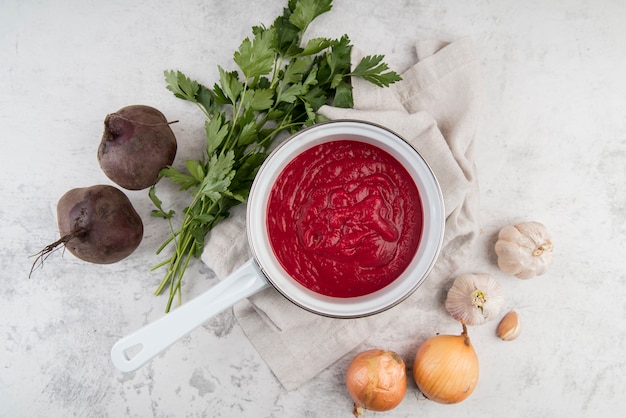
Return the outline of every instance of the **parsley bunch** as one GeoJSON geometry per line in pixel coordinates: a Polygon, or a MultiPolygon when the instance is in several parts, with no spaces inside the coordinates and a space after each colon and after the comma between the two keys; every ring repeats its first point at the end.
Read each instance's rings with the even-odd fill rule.
{"type": "Polygon", "coordinates": [[[179,71],[165,71],[166,86],[176,97],[193,103],[205,114],[206,150],[201,160],[186,160],[186,173],[169,166],[160,173],[191,194],[193,200],[185,210],[182,225],[175,231],[170,220],[175,212],[164,210],[153,186],[148,193],[156,208],[152,215],[168,219],[172,234],[157,251],[157,255],[170,244],[174,245],[174,252],[170,257],[154,267],[153,270],[167,265],[165,276],[155,292],[158,296],[168,287],[170,294],[166,308],[168,313],[176,294],[180,303],[182,278],[191,259],[200,257],[203,251],[205,236],[211,229],[228,216],[230,208],[246,201],[256,173],[268,154],[268,149],[281,132],[293,133],[324,119],[317,111],[324,104],[347,108],[353,107],[351,77],[359,76],[383,88],[401,79],[399,75],[388,68],[381,55],[366,56],[351,70],[350,58],[352,45],[346,34],[339,39],[315,38],[303,43],[303,36],[307,28],[315,18],[331,9],[333,0],[289,0],[288,5],[270,27],[256,26],[252,28],[253,38],[245,38],[234,55],[234,61],[239,69],[231,72],[219,66],[219,82],[211,89],[189,78],[179,71]]]}

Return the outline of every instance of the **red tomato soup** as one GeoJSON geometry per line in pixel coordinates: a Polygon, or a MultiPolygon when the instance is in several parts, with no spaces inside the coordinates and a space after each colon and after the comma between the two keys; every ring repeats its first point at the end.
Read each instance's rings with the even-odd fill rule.
{"type": "Polygon", "coordinates": [[[395,158],[379,148],[369,144],[350,140],[323,143],[303,152],[290,162],[280,174],[272,188],[268,204],[267,229],[274,254],[289,275],[311,291],[334,297],[354,297],[368,294],[383,288],[397,278],[407,267],[417,250],[423,229],[423,212],[418,189],[409,174],[395,158]]]}

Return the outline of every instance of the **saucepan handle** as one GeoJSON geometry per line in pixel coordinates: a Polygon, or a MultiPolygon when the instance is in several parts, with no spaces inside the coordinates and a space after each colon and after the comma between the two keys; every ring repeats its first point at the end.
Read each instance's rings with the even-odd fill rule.
{"type": "Polygon", "coordinates": [[[229,276],[199,296],[193,299],[155,321],[116,342],[112,348],[111,357],[113,364],[120,370],[124,372],[134,371],[214,316],[228,308],[237,302],[255,294],[270,285],[258,266],[255,260],[250,259],[229,276]]]}

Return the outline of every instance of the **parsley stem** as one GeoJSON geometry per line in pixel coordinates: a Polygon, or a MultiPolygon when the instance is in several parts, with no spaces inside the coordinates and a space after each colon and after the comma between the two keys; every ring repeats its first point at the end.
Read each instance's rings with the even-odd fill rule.
{"type": "Polygon", "coordinates": [[[279,69],[284,67],[283,66],[284,58],[282,55],[279,55],[279,59],[274,61],[274,67],[272,73],[272,80],[270,84],[270,89],[275,89],[279,78],[278,76],[279,74],[279,69]]]}
{"type": "Polygon", "coordinates": [[[197,106],[208,119],[211,119],[212,117],[212,116],[205,107],[200,104],[201,103],[196,102],[195,103],[197,106]]]}
{"type": "MultiPolygon", "coordinates": [[[[180,306],[182,301],[181,294],[181,289],[183,274],[186,270],[188,266],[189,262],[191,258],[191,253],[189,251],[185,257],[182,253],[177,259],[177,268],[179,272],[177,275],[179,277],[175,280],[172,279],[171,282],[170,293],[166,307],[166,312],[169,312],[171,308],[171,305],[175,296],[178,295],[178,301],[180,306]],[[184,258],[184,263],[182,267],[180,265],[181,256],[184,258]]],[[[191,235],[189,238],[192,239],[191,235]]]]}

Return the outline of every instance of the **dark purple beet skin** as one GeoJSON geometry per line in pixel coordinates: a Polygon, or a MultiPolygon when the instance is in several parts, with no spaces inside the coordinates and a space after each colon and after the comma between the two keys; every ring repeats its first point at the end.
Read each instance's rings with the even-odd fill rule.
{"type": "Polygon", "coordinates": [[[143,222],[128,198],[121,190],[109,185],[97,185],[89,187],[72,189],[62,196],[57,205],[58,224],[61,237],[65,237],[64,244],[68,251],[82,260],[98,264],[110,264],[121,260],[131,254],[139,245],[143,237],[143,222]]]}
{"type": "Polygon", "coordinates": [[[165,116],[158,110],[152,107],[143,105],[130,105],[106,116],[104,123],[104,132],[99,146],[97,155],[100,166],[106,176],[118,185],[129,190],[142,190],[155,184],[160,180],[159,171],[173,163],[177,149],[177,144],[175,136],[165,116]]]}

